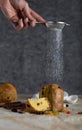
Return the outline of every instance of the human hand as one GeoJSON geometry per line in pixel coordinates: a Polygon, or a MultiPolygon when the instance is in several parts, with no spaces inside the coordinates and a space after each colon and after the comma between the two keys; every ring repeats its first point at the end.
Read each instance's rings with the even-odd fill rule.
{"type": "Polygon", "coordinates": [[[29,26],[30,26],[34,27],[36,23],[36,21],[43,23],[45,23],[45,19],[43,18],[37,13],[29,7],[28,3],[24,0],[4,0],[0,2],[2,11],[6,17],[10,20],[13,25],[15,29],[19,30],[23,28],[25,28],[29,26]]]}

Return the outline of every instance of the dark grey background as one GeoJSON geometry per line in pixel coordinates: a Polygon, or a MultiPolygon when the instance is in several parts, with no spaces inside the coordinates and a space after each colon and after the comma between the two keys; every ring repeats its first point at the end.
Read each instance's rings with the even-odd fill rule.
{"type": "MultiPolygon", "coordinates": [[[[45,75],[46,63],[45,56],[46,52],[47,40],[47,36],[48,30],[42,25],[38,25],[37,24],[35,28],[29,28],[24,30],[18,31],[14,30],[12,26],[2,13],[0,10],[0,82],[10,82],[12,83],[17,87],[18,93],[23,93],[27,94],[32,93],[36,93],[44,84],[49,83],[45,75]]],[[[47,20],[57,20],[57,21],[61,20],[71,24],[71,26],[69,27],[65,27],[63,30],[63,50],[64,68],[63,81],[59,83],[61,87],[65,90],[69,92],[69,94],[77,94],[81,95],[82,93],[82,4],[81,0],[33,0],[29,0],[29,5],[35,10],[39,13],[47,20]]],[[[50,83],[56,83],[55,80],[50,83]]]]}

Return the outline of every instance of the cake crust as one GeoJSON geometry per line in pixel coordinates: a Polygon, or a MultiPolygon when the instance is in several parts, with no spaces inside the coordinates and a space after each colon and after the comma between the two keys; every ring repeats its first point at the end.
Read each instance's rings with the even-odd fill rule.
{"type": "Polygon", "coordinates": [[[61,111],[63,108],[64,92],[62,88],[61,90],[61,87],[59,85],[55,84],[48,84],[46,85],[40,89],[39,96],[41,98],[43,97],[47,97],[51,105],[51,109],[54,110],[56,110],[61,111]]]}

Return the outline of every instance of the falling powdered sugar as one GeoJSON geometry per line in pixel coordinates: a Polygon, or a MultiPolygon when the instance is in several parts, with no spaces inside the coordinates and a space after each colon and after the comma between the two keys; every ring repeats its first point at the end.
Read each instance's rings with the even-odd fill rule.
{"type": "Polygon", "coordinates": [[[53,82],[55,81],[57,83],[61,82],[61,81],[63,78],[63,49],[62,34],[62,29],[52,29],[54,30],[49,30],[47,41],[47,45],[46,49],[47,47],[46,54],[46,70],[45,74],[46,72],[47,81],[49,82],[53,82]]]}

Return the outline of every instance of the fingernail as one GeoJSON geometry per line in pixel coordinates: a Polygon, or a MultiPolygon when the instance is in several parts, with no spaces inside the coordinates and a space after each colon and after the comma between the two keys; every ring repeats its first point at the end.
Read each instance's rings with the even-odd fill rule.
{"type": "Polygon", "coordinates": [[[15,26],[19,25],[18,24],[18,20],[14,20],[12,21],[15,26]]]}

